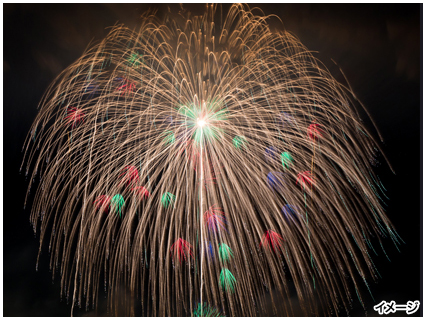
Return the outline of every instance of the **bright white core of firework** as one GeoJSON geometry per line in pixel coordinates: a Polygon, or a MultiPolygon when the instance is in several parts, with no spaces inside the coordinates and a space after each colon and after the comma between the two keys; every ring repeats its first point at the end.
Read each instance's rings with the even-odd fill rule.
{"type": "Polygon", "coordinates": [[[198,127],[202,127],[206,125],[206,121],[203,119],[197,118],[197,123],[198,127]]]}

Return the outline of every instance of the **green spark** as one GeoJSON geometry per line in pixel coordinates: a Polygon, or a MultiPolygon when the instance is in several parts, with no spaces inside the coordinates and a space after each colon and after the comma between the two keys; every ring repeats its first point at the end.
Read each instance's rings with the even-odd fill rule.
{"type": "Polygon", "coordinates": [[[118,194],[116,194],[111,200],[110,204],[112,211],[113,211],[121,218],[122,209],[125,205],[125,201],[122,195],[118,194]]]}
{"type": "Polygon", "coordinates": [[[161,202],[164,208],[166,208],[167,209],[171,204],[173,207],[174,201],[175,203],[176,196],[169,192],[167,192],[162,195],[161,202]]]}
{"type": "Polygon", "coordinates": [[[207,304],[208,303],[202,303],[204,304],[199,303],[197,308],[195,310],[194,308],[193,315],[195,317],[224,317],[224,315],[215,307],[213,307],[207,304]]]}
{"type": "Polygon", "coordinates": [[[139,52],[135,52],[131,54],[131,55],[127,61],[128,65],[133,67],[137,67],[138,66],[142,63],[144,63],[143,57],[139,52]]]}
{"type": "Polygon", "coordinates": [[[220,283],[222,287],[223,290],[226,290],[234,292],[236,283],[236,279],[235,278],[229,270],[225,268],[223,268],[220,274],[220,283]]]}
{"type": "Polygon", "coordinates": [[[229,262],[232,257],[233,257],[233,253],[231,249],[227,244],[223,243],[222,242],[219,246],[219,257],[223,264],[224,263],[229,262]]]}
{"type": "Polygon", "coordinates": [[[240,149],[243,147],[246,147],[247,140],[246,139],[244,136],[235,136],[233,139],[233,144],[235,148],[240,149]]]}
{"type": "Polygon", "coordinates": [[[280,154],[282,155],[281,156],[282,164],[284,168],[284,169],[288,169],[293,162],[293,160],[292,156],[290,152],[284,152],[280,154]]]}
{"type": "Polygon", "coordinates": [[[163,140],[162,140],[164,144],[169,145],[174,144],[175,142],[175,136],[173,132],[174,131],[169,130],[163,133],[164,137],[165,136],[163,140]]]}

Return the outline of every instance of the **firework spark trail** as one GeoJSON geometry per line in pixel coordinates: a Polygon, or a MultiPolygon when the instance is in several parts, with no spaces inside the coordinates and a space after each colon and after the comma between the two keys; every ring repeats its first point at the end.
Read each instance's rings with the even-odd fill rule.
{"type": "Polygon", "coordinates": [[[227,315],[257,316],[266,312],[266,298],[272,299],[274,313],[292,315],[293,306],[290,302],[292,281],[303,310],[308,314],[318,314],[320,307],[337,313],[341,308],[350,309],[352,297],[369,278],[378,276],[369,254],[372,237],[390,236],[397,245],[399,240],[382,206],[382,187],[371,168],[379,148],[357,114],[358,103],[352,91],[336,81],[322,64],[293,36],[286,32],[271,33],[264,15],[258,16],[241,4],[232,6],[225,19],[215,14],[216,6],[208,5],[203,16],[170,13],[164,22],[147,13],[138,32],[118,25],[113,27],[106,39],[86,51],[82,57],[60,74],[48,89],[40,104],[40,111],[27,138],[23,166],[31,178],[27,194],[40,176],[30,217],[35,232],[40,231],[40,248],[49,237],[50,267],[61,271],[61,292],[75,305],[98,306],[98,287],[103,283],[108,295],[110,312],[115,312],[125,299],[140,296],[144,315],[197,315],[217,307],[227,315]],[[203,211],[214,206],[221,210],[211,213],[205,224],[203,211]],[[119,296],[119,288],[129,288],[130,295],[119,296]],[[285,303],[274,303],[274,290],[285,303]],[[268,229],[266,245],[258,246],[268,229]]]}
{"type": "MultiPolygon", "coordinates": [[[[200,161],[199,159],[200,167],[200,172],[199,191],[200,203],[199,207],[200,235],[201,233],[200,242],[201,249],[200,262],[200,304],[203,305],[203,275],[204,241],[203,218],[203,183],[204,179],[203,158],[203,141],[201,141],[199,148],[200,150],[200,161]]],[[[201,130],[201,140],[204,139],[203,134],[203,127],[205,124],[205,120],[202,118],[197,118],[197,126],[200,127],[196,130],[201,130]]],[[[201,309],[201,316],[203,316],[203,309],[201,309]]]]}

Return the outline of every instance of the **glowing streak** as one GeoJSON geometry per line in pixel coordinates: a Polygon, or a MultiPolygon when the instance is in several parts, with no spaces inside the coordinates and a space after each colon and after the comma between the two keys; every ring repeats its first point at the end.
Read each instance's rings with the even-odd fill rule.
{"type": "Polygon", "coordinates": [[[139,180],[139,176],[138,169],[134,166],[127,166],[122,169],[123,173],[119,176],[124,178],[122,179],[121,183],[123,184],[126,184],[127,186],[136,184],[139,180]]]}
{"type": "Polygon", "coordinates": [[[65,118],[70,125],[72,129],[73,129],[79,125],[84,122],[84,118],[85,116],[84,112],[80,109],[75,107],[69,106],[67,109],[67,115],[65,118]]]}
{"type": "MultiPolygon", "coordinates": [[[[204,173],[203,164],[203,146],[201,142],[200,144],[200,180],[199,184],[200,200],[200,207],[199,211],[200,215],[200,221],[201,243],[201,253],[200,262],[201,266],[200,271],[200,299],[202,305],[203,303],[203,269],[204,247],[204,236],[203,227],[201,214],[203,211],[203,177],[204,173]]],[[[198,126],[200,127],[201,135],[201,141],[202,141],[203,126],[198,126]]],[[[203,316],[202,312],[203,310],[202,308],[201,312],[201,316],[203,316]]]]}
{"type": "Polygon", "coordinates": [[[138,196],[140,200],[147,199],[149,196],[150,195],[148,190],[143,186],[137,186],[132,188],[131,187],[131,191],[133,191],[135,195],[137,195],[138,196]]]}
{"type": "Polygon", "coordinates": [[[163,135],[165,136],[163,140],[163,143],[167,145],[170,145],[175,143],[175,134],[171,131],[170,130],[166,131],[163,135]]]}
{"type": "Polygon", "coordinates": [[[245,137],[241,136],[235,136],[233,139],[233,144],[235,148],[240,149],[247,146],[246,145],[247,141],[245,137]]]}
{"type": "Polygon", "coordinates": [[[321,129],[320,125],[316,123],[313,123],[309,125],[308,130],[308,137],[314,141],[318,139],[318,138],[322,136],[322,134],[323,130],[321,129]]]}
{"type": "Polygon", "coordinates": [[[283,173],[274,171],[273,172],[269,172],[267,176],[267,180],[269,187],[277,192],[282,192],[284,187],[285,187],[285,176],[283,173]]]}
{"type": "Polygon", "coordinates": [[[282,207],[282,211],[286,220],[288,221],[292,221],[293,220],[298,221],[299,217],[299,215],[296,211],[296,209],[294,206],[287,204],[282,207]]]}
{"type": "Polygon", "coordinates": [[[307,186],[312,187],[314,184],[314,180],[312,176],[310,171],[305,171],[298,174],[296,184],[300,184],[302,188],[303,189],[305,190],[307,186]]]}

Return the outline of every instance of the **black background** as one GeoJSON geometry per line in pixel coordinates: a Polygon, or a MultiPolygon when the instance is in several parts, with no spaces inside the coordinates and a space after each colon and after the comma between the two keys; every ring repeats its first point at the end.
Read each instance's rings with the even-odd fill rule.
{"type": "MultiPolygon", "coordinates": [[[[305,46],[316,53],[339,81],[345,81],[331,59],[342,69],[357,96],[367,108],[383,136],[381,145],[396,174],[392,173],[383,158],[379,158],[380,164],[375,170],[388,191],[387,213],[405,243],[398,252],[389,239],[384,243],[391,263],[381,251],[373,259],[382,277],[377,283],[369,282],[375,302],[366,290],[363,294],[368,316],[375,316],[374,305],[383,300],[404,304],[409,300],[422,300],[422,94],[422,4],[251,4],[250,7],[258,6],[267,14],[276,14],[281,20],[270,18],[272,29],[286,29],[298,37],[305,46]]],[[[59,278],[52,284],[47,248],[43,251],[38,272],[35,267],[38,248],[38,237],[35,237],[29,221],[30,208],[22,209],[28,181],[19,171],[23,155],[21,151],[25,137],[37,112],[37,105],[50,82],[64,69],[80,56],[91,40],[101,40],[108,34],[108,27],[120,22],[131,28],[138,26],[139,15],[149,8],[157,8],[160,17],[170,8],[175,11],[179,9],[178,5],[122,4],[4,4],[3,33],[4,37],[3,84],[4,99],[3,118],[3,244],[3,298],[4,316],[69,316],[71,307],[59,297],[59,278]]],[[[365,315],[364,309],[355,301],[350,316],[365,315]]],[[[191,4],[184,7],[195,13],[202,13],[204,6],[191,4]]],[[[102,310],[85,312],[81,310],[76,315],[104,315],[102,310]]],[[[405,312],[400,311],[393,315],[404,316],[405,312]]],[[[224,13],[230,5],[223,5],[224,13]]],[[[414,315],[421,315],[421,310],[414,315]]]]}

